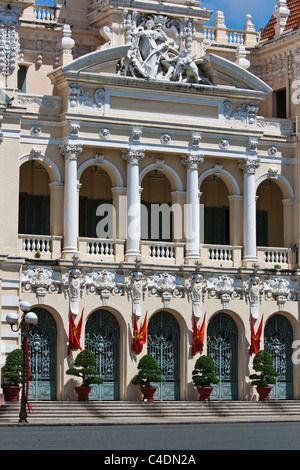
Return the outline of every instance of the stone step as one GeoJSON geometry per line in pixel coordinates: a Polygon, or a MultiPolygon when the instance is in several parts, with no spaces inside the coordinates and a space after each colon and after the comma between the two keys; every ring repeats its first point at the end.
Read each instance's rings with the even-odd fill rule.
{"type": "MultiPolygon", "coordinates": [[[[101,402],[91,401],[87,403],[83,402],[30,402],[34,412],[28,414],[28,418],[31,423],[38,422],[59,422],[74,423],[83,421],[90,422],[102,422],[106,420],[110,422],[114,420],[118,422],[125,421],[139,422],[139,420],[146,419],[150,422],[156,423],[168,419],[180,422],[202,422],[206,420],[221,420],[227,419],[244,421],[253,420],[300,420],[300,402],[296,401],[245,402],[221,402],[217,401],[205,402],[155,402],[151,403],[143,402],[101,402]]],[[[0,424],[18,422],[20,403],[7,403],[0,408],[0,424]]]]}

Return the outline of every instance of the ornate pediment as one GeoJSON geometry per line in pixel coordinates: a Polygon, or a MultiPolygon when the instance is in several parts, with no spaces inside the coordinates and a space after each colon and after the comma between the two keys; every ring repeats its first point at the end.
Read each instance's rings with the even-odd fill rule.
{"type": "MultiPolygon", "coordinates": [[[[124,15],[122,29],[122,37],[126,44],[116,45],[116,40],[109,33],[109,27],[105,28],[107,41],[100,49],[77,59],[50,74],[55,79],[63,75],[69,80],[79,80],[87,82],[91,80],[95,80],[122,84],[129,84],[128,78],[150,83],[155,86],[155,82],[162,84],[193,84],[193,89],[216,86],[219,94],[225,86],[228,94],[229,87],[245,90],[245,94],[252,92],[252,100],[257,97],[261,99],[271,92],[271,88],[251,73],[233,62],[213,54],[201,55],[195,45],[196,37],[198,42],[204,40],[198,35],[196,18],[187,17],[177,17],[166,14],[162,14],[128,11],[124,15]]],[[[200,50],[206,50],[201,46],[200,50]]]]}

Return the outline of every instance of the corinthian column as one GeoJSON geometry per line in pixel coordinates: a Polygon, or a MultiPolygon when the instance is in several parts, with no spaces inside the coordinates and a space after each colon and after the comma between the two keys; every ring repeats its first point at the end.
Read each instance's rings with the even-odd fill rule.
{"type": "Polygon", "coordinates": [[[203,161],[203,154],[190,154],[182,159],[182,163],[186,166],[187,172],[186,204],[185,209],[185,228],[186,250],[186,259],[200,259],[199,249],[200,241],[200,212],[199,199],[198,176],[198,170],[199,166],[203,161]]]}
{"type": "Polygon", "coordinates": [[[244,205],[243,228],[243,237],[244,241],[243,252],[243,262],[257,262],[256,232],[256,202],[255,179],[255,171],[260,165],[260,160],[256,158],[246,158],[243,162],[239,163],[239,168],[243,170],[244,176],[244,205]]]}
{"type": "Polygon", "coordinates": [[[79,223],[78,210],[77,177],[77,160],[78,156],[82,151],[82,145],[65,145],[60,147],[60,151],[65,159],[65,176],[64,199],[64,243],[63,254],[67,255],[68,254],[73,255],[78,252],[78,227],[79,223]]]}
{"type": "Polygon", "coordinates": [[[144,150],[128,150],[122,154],[122,158],[126,161],[127,165],[127,235],[126,256],[130,256],[135,257],[140,255],[140,244],[141,232],[140,209],[139,163],[144,156],[144,150]]]}

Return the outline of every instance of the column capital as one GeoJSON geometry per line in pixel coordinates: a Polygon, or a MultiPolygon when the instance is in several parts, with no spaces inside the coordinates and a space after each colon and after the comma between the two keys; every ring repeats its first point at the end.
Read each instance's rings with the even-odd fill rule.
{"type": "Polygon", "coordinates": [[[256,158],[245,158],[243,161],[238,163],[238,167],[245,173],[243,174],[255,174],[255,172],[260,166],[260,160],[256,158]]]}
{"type": "Polygon", "coordinates": [[[203,156],[205,155],[202,153],[196,153],[198,154],[189,153],[181,159],[183,165],[185,165],[187,169],[198,169],[200,164],[203,163],[204,159],[203,156]]]}
{"type": "Polygon", "coordinates": [[[78,155],[82,152],[82,145],[80,144],[67,144],[65,145],[61,145],[60,148],[60,153],[64,156],[66,160],[77,160],[78,155]]]}
{"type": "Polygon", "coordinates": [[[122,157],[126,162],[128,164],[134,164],[138,165],[140,161],[144,158],[145,153],[143,149],[139,149],[141,150],[127,150],[122,152],[122,157]]]}

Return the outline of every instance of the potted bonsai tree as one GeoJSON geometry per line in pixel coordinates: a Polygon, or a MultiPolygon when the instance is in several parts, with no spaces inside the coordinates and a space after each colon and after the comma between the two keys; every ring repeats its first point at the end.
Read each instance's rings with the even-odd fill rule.
{"type": "Polygon", "coordinates": [[[210,395],[213,389],[211,385],[219,383],[219,380],[215,373],[215,366],[214,362],[210,357],[203,355],[197,359],[194,369],[192,373],[192,380],[195,387],[196,387],[199,394],[199,400],[201,401],[210,400],[210,395]]]}
{"type": "Polygon", "coordinates": [[[89,394],[91,390],[90,384],[102,384],[104,379],[100,377],[98,372],[96,368],[96,357],[91,351],[86,349],[80,352],[77,356],[74,362],[74,367],[67,370],[66,374],[78,377],[82,379],[82,384],[78,387],[74,387],[77,393],[78,397],[78,401],[89,401],[89,394]]]}
{"type": "MultiPolygon", "coordinates": [[[[3,386],[4,395],[6,401],[19,401],[19,396],[23,379],[23,351],[20,349],[16,349],[11,352],[7,356],[5,364],[2,369],[3,378],[7,379],[8,384],[3,386]]],[[[30,372],[29,377],[30,381],[33,377],[33,376],[30,372]]]]}
{"type": "Polygon", "coordinates": [[[144,355],[140,360],[138,364],[138,373],[132,380],[132,385],[139,385],[141,389],[143,395],[143,399],[151,402],[154,401],[154,395],[157,389],[155,386],[151,386],[151,382],[157,383],[162,381],[162,374],[160,370],[157,362],[153,356],[149,355],[144,355]]]}
{"type": "Polygon", "coordinates": [[[269,400],[269,394],[272,388],[271,384],[276,384],[276,377],[280,374],[273,368],[273,361],[271,356],[268,352],[264,350],[258,351],[253,360],[253,368],[256,373],[249,376],[251,380],[251,385],[256,386],[259,397],[259,401],[262,401],[266,399],[269,400]]]}

